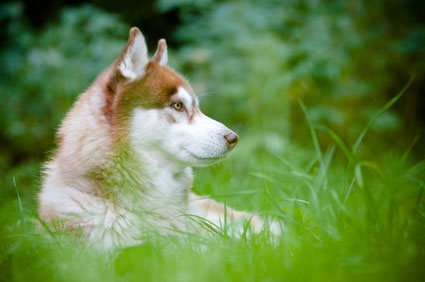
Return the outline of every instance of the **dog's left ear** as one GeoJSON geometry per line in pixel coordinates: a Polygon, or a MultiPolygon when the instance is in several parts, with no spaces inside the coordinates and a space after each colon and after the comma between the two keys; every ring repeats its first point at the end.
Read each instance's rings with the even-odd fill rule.
{"type": "Polygon", "coordinates": [[[167,47],[165,39],[160,39],[158,43],[158,46],[156,51],[153,57],[152,56],[152,60],[162,66],[163,66],[167,65],[168,61],[168,54],[167,47]]]}
{"type": "Polygon", "coordinates": [[[148,62],[148,58],[147,47],[144,37],[138,28],[132,27],[129,34],[129,39],[127,44],[120,56],[118,63],[118,69],[122,76],[126,78],[129,81],[133,81],[141,77],[145,72],[146,66],[148,62]]]}

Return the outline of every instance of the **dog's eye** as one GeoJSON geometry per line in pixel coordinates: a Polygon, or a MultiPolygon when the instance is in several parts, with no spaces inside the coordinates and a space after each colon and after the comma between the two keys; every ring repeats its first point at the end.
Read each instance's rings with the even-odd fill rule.
{"type": "Polygon", "coordinates": [[[177,102],[173,104],[170,106],[176,110],[180,111],[183,107],[183,103],[181,102],[177,102]]]}

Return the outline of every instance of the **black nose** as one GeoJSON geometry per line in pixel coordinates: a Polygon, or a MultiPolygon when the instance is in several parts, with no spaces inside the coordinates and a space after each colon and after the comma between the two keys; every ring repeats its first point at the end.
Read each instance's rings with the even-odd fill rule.
{"type": "Polygon", "coordinates": [[[224,137],[226,139],[228,147],[231,149],[233,149],[236,145],[238,141],[239,138],[237,134],[231,131],[232,132],[227,133],[224,137]]]}

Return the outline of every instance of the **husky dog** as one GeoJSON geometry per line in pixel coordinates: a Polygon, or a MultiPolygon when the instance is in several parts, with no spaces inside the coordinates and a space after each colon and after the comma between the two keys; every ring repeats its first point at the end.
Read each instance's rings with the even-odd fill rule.
{"type": "Polygon", "coordinates": [[[167,66],[168,54],[165,40],[161,39],[154,55],[149,60],[145,40],[138,28],[131,28],[126,46],[118,57],[79,98],[64,120],[57,134],[58,151],[45,166],[43,183],[39,198],[39,213],[42,220],[52,224],[59,220],[67,230],[81,231],[90,243],[109,249],[140,244],[145,233],[153,230],[162,234],[169,234],[174,231],[193,232],[195,227],[190,222],[188,214],[203,218],[218,225],[223,222],[225,213],[230,221],[246,220],[253,232],[259,232],[263,227],[264,221],[257,216],[230,209],[225,210],[223,205],[209,199],[197,196],[191,192],[193,175],[191,167],[210,165],[225,157],[238,143],[238,135],[222,124],[206,116],[200,111],[198,101],[189,83],[181,76],[167,66]]]}

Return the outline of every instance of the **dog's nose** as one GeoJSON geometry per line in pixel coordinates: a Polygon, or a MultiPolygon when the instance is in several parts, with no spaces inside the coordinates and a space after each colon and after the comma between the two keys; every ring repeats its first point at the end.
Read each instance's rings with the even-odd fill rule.
{"type": "Polygon", "coordinates": [[[238,141],[239,137],[237,134],[231,131],[225,135],[224,138],[226,139],[227,145],[230,148],[228,149],[233,149],[236,145],[238,141]]]}

